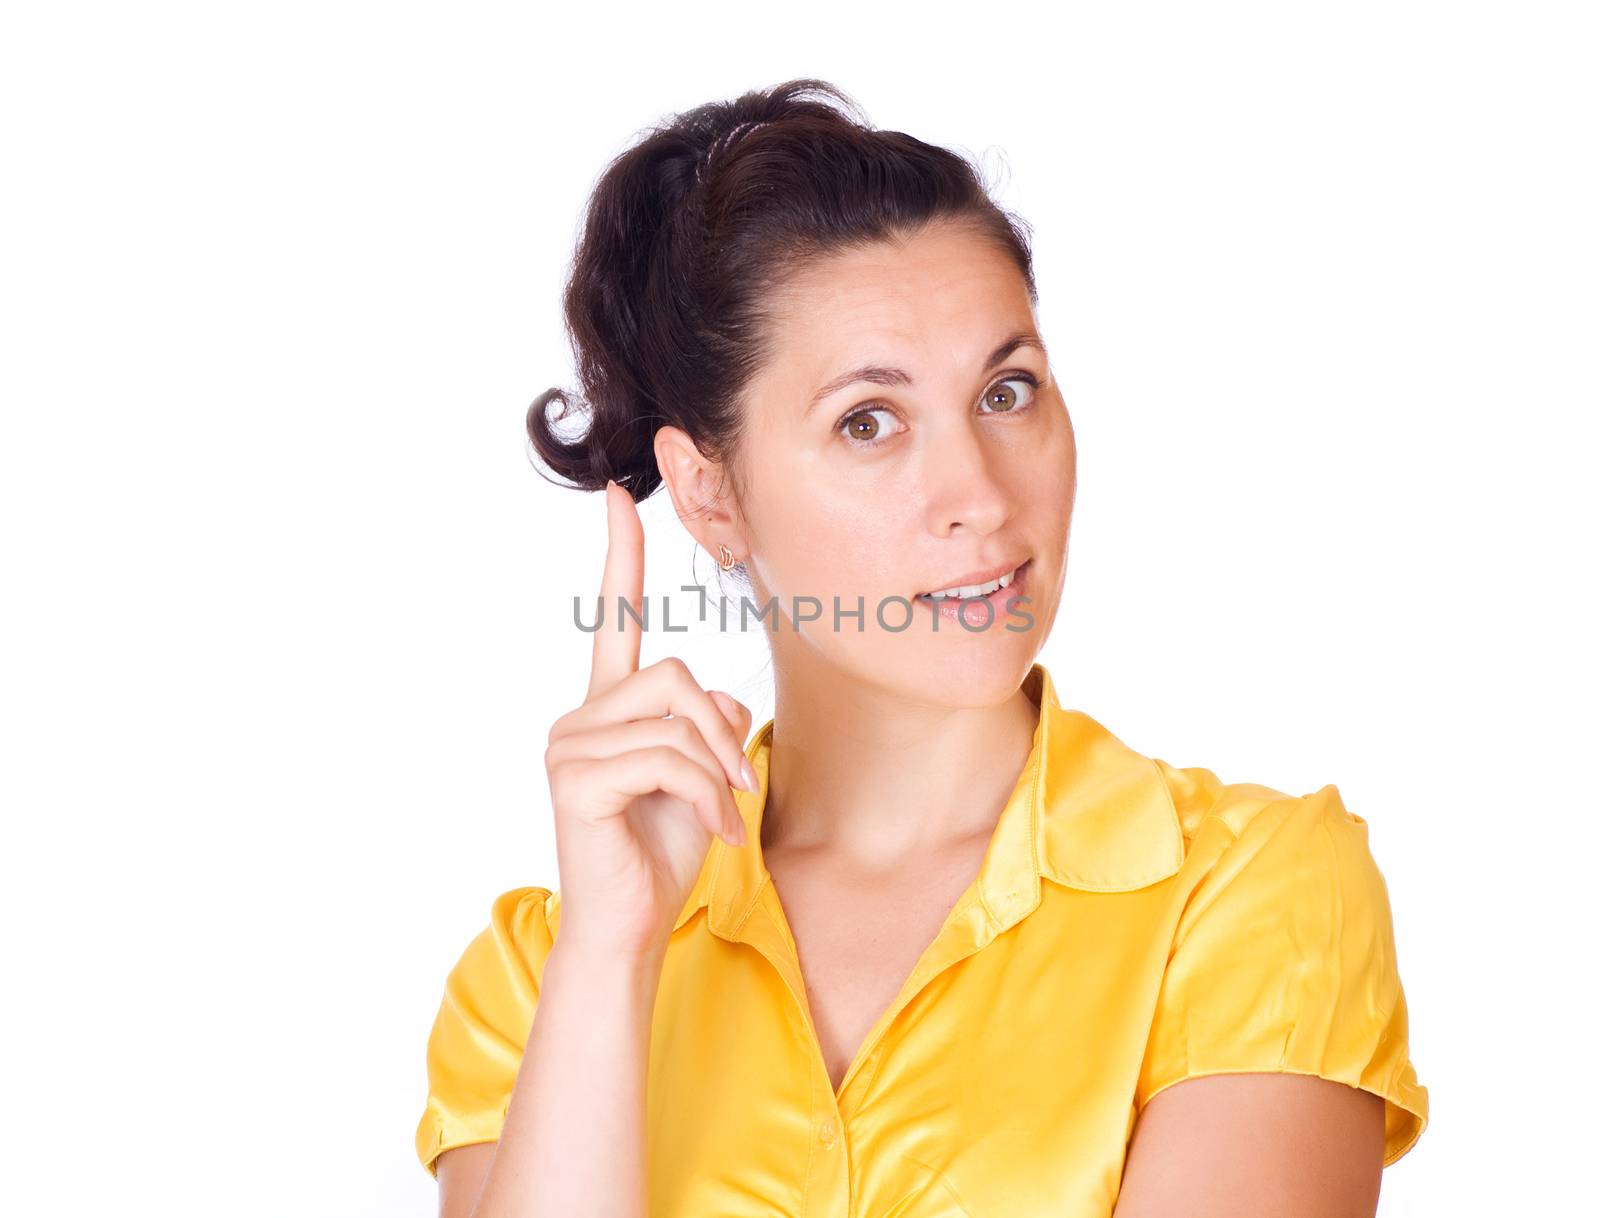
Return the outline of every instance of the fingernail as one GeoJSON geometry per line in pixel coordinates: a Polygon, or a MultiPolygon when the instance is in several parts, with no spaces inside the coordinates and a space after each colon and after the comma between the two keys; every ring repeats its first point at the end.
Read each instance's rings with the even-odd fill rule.
{"type": "Polygon", "coordinates": [[[758,792],[759,786],[758,777],[750,760],[746,757],[742,760],[741,776],[745,784],[744,789],[752,793],[758,792]]]}

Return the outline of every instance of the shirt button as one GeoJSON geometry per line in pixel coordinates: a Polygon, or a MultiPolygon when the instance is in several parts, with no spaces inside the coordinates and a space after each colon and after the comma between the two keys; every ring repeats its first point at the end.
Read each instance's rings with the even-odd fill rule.
{"type": "Polygon", "coordinates": [[[829,1119],[819,1129],[819,1140],[824,1147],[830,1147],[834,1144],[837,1134],[836,1125],[829,1119]]]}

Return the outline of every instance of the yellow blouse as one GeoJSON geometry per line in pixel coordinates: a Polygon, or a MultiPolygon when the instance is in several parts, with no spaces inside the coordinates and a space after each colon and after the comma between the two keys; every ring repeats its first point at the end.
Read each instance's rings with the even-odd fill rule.
{"type": "MultiPolygon", "coordinates": [[[[1317,1075],[1378,1094],[1386,1101],[1385,1166],[1411,1149],[1427,1123],[1428,1097],[1408,1057],[1407,1018],[1385,882],[1369,850],[1367,822],[1345,808],[1334,784],[1300,797],[1140,755],[1083,712],[1061,708],[1048,671],[1035,663],[1026,688],[1041,709],[1030,756],[1000,816],[979,872],[863,1042],[835,1094],[810,1017],[797,951],[759,847],[773,721],[747,745],[760,790],[735,793],[749,841],[737,849],[716,838],[668,943],[653,1018],[647,1098],[648,1187],[651,1216],[948,1218],[958,1215],[1111,1215],[1135,1118],[1155,1093],[1183,1078],[1249,1070],[1317,1075]]],[[[429,1090],[414,1144],[429,1173],[442,1150],[498,1138],[560,918],[560,892],[529,886],[504,893],[449,975],[427,1046],[429,1090]]]]}

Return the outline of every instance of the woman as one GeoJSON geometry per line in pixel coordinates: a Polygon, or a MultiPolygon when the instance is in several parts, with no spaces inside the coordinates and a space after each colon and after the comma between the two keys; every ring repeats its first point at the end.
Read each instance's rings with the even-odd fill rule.
{"type": "Polygon", "coordinates": [[[991,201],[966,159],[864,121],[836,89],[805,79],[678,116],[615,159],[596,187],[564,302],[591,419],[583,438],[557,436],[541,397],[527,420],[539,456],[570,484],[607,493],[610,534],[588,696],[551,728],[547,757],[561,884],[505,892],[453,971],[428,1046],[430,1090],[416,1140],[448,1215],[1117,1215],[1371,1215],[1383,1167],[1407,1151],[1425,1127],[1427,1094],[1412,1070],[1385,883],[1335,786],[1298,796],[1146,757],[1061,700],[1037,656],[1059,610],[1075,490],[1074,432],[1040,337],[1025,229],[991,201]],[[639,669],[639,618],[614,609],[643,595],[642,531],[633,504],[664,483],[689,530],[769,611],[776,712],[745,747],[751,712],[671,659],[639,669]]]}

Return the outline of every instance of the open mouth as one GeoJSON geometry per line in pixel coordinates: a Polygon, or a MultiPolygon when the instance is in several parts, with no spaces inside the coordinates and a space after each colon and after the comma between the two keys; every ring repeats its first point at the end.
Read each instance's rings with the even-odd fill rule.
{"type": "Polygon", "coordinates": [[[998,597],[1003,600],[1005,595],[1028,570],[1031,564],[1031,557],[1012,570],[984,583],[951,588],[918,594],[917,600],[938,606],[947,603],[956,606],[965,602],[971,602],[998,597]]]}

